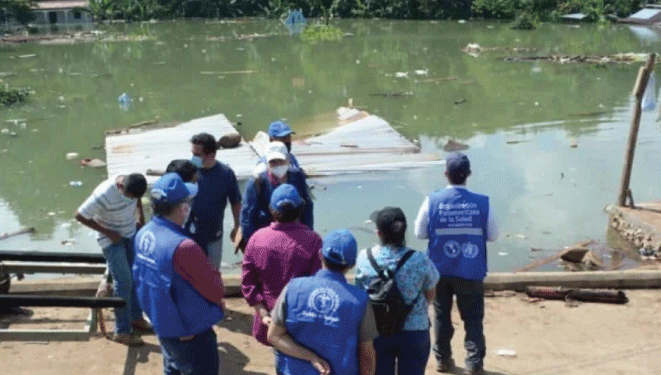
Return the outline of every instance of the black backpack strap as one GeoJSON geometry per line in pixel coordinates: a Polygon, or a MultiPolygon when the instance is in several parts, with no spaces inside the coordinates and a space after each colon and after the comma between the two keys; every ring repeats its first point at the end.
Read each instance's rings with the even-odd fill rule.
{"type": "Polygon", "coordinates": [[[373,252],[373,248],[368,248],[367,251],[368,260],[377,273],[379,277],[384,278],[385,280],[386,276],[384,273],[384,269],[381,267],[379,267],[374,257],[373,252]]]}
{"type": "Polygon", "coordinates": [[[398,271],[406,262],[415,252],[415,250],[409,250],[408,252],[404,254],[398,263],[396,269],[395,267],[394,273],[397,273],[398,271]]]}

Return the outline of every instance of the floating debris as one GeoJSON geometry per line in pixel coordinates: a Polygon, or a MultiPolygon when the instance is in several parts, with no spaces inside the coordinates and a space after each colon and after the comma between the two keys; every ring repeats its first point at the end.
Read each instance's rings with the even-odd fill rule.
{"type": "Polygon", "coordinates": [[[88,167],[97,168],[106,166],[107,164],[103,161],[99,159],[95,159],[85,158],[81,160],[80,165],[83,167],[88,167]]]}
{"type": "Polygon", "coordinates": [[[457,80],[459,78],[452,76],[451,77],[437,78],[431,78],[419,80],[416,81],[416,83],[426,83],[430,82],[437,83],[441,82],[457,80]]]}
{"type": "Polygon", "coordinates": [[[74,160],[78,158],[79,156],[79,154],[75,152],[70,152],[66,154],[66,160],[74,160]]]}
{"type": "Polygon", "coordinates": [[[397,78],[408,78],[408,72],[396,72],[394,76],[397,78]]]}
{"type": "Polygon", "coordinates": [[[416,70],[413,72],[417,75],[422,75],[427,76],[429,72],[429,69],[424,69],[426,70],[416,70]]]}
{"type": "Polygon", "coordinates": [[[538,50],[536,48],[520,47],[482,47],[478,44],[474,43],[470,43],[462,49],[462,51],[472,56],[477,57],[480,53],[485,52],[493,52],[498,51],[513,52],[517,53],[522,52],[533,52],[538,50]]]}
{"type": "Polygon", "coordinates": [[[534,61],[544,61],[562,64],[573,63],[589,63],[603,65],[609,64],[636,63],[645,62],[647,59],[647,54],[633,53],[622,53],[624,54],[606,55],[557,55],[535,56],[524,56],[504,57],[503,61],[529,62],[534,61]]]}
{"type": "Polygon", "coordinates": [[[470,147],[466,144],[461,143],[457,141],[450,139],[443,147],[443,151],[448,152],[454,152],[464,150],[469,148],[470,147]]]}
{"type": "Polygon", "coordinates": [[[375,93],[371,93],[370,96],[374,96],[393,97],[407,96],[411,96],[413,95],[413,91],[398,91],[396,92],[387,92],[375,93]]]}

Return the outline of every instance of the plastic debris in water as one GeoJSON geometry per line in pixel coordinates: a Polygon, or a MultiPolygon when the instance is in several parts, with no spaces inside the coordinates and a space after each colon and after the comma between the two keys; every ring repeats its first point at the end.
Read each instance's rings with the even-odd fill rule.
{"type": "Polygon", "coordinates": [[[73,160],[78,158],[79,156],[79,154],[75,152],[70,152],[66,154],[66,160],[73,160]]]}
{"type": "Polygon", "coordinates": [[[429,69],[424,69],[426,70],[416,70],[413,72],[417,75],[426,75],[424,76],[428,75],[428,73],[429,69]]]}
{"type": "Polygon", "coordinates": [[[128,94],[124,93],[122,93],[118,98],[119,105],[121,109],[126,111],[131,107],[133,100],[128,94]]]}
{"type": "Polygon", "coordinates": [[[82,186],[83,184],[83,182],[81,181],[70,181],[69,184],[71,186],[82,186]]]}
{"type": "Polygon", "coordinates": [[[396,72],[395,75],[396,78],[408,78],[408,72],[396,72]]]}

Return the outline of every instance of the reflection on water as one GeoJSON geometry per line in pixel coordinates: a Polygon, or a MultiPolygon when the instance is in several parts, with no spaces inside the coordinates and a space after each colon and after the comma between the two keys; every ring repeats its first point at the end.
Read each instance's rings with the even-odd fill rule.
{"type": "MultiPolygon", "coordinates": [[[[557,249],[584,239],[604,240],[607,220],[602,208],[615,199],[630,114],[630,94],[638,68],[637,64],[600,67],[573,64],[519,63],[501,61],[502,52],[488,52],[474,58],[460,51],[469,42],[483,46],[534,47],[538,54],[603,54],[658,51],[658,40],[641,41],[627,27],[544,25],[532,32],[513,31],[501,24],[477,23],[345,20],[336,25],[354,36],[335,43],[307,44],[289,33],[279,21],[250,20],[241,23],[189,22],[105,26],[108,32],[122,31],[142,42],[103,41],[62,45],[4,47],[0,53],[0,80],[12,87],[31,87],[35,92],[28,105],[0,110],[0,128],[17,133],[17,138],[0,133],[0,197],[6,204],[0,212],[0,233],[22,226],[36,226],[37,234],[0,242],[1,249],[98,252],[93,236],[70,220],[75,209],[105,177],[105,169],[85,169],[64,157],[69,152],[104,160],[104,131],[156,118],[163,122],[181,121],[222,112],[232,121],[241,123],[240,132],[248,139],[274,119],[287,119],[300,135],[315,134],[327,128],[328,114],[351,99],[355,106],[384,117],[408,138],[420,139],[425,148],[444,156],[440,148],[450,137],[467,144],[474,171],[468,186],[490,195],[503,235],[490,249],[491,270],[510,270],[532,261],[531,247],[557,249]],[[134,99],[128,111],[119,108],[118,96],[124,92],[134,99]],[[412,91],[412,95],[388,96],[372,94],[412,91]],[[267,38],[242,38],[248,34],[273,34],[267,38]],[[70,186],[69,181],[82,181],[82,186],[70,186]],[[62,240],[74,238],[65,249],[62,240]]],[[[363,228],[354,231],[363,247],[376,240],[365,220],[374,209],[387,205],[402,206],[411,226],[424,195],[445,185],[441,168],[322,179],[314,182],[326,188],[315,190],[316,229],[323,234],[337,227],[363,228]]],[[[656,113],[646,113],[643,117],[631,186],[638,202],[658,198],[659,175],[646,172],[658,164],[656,153],[660,139],[656,113]]],[[[423,250],[425,243],[409,237],[409,245],[423,250]]],[[[228,250],[224,261],[230,265],[239,259],[228,250]]]]}

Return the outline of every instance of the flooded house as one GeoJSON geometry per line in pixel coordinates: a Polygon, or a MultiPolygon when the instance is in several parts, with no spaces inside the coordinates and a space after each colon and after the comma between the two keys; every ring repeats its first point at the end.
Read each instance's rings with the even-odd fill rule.
{"type": "MultiPolygon", "coordinates": [[[[65,1],[51,0],[36,1],[31,7],[32,18],[28,23],[29,28],[44,29],[55,29],[67,31],[72,30],[82,30],[85,25],[91,25],[93,21],[93,17],[89,10],[89,1],[85,0],[69,0],[65,1]]],[[[13,17],[2,14],[2,25],[5,31],[12,31],[23,28],[23,24],[13,17]]]]}

